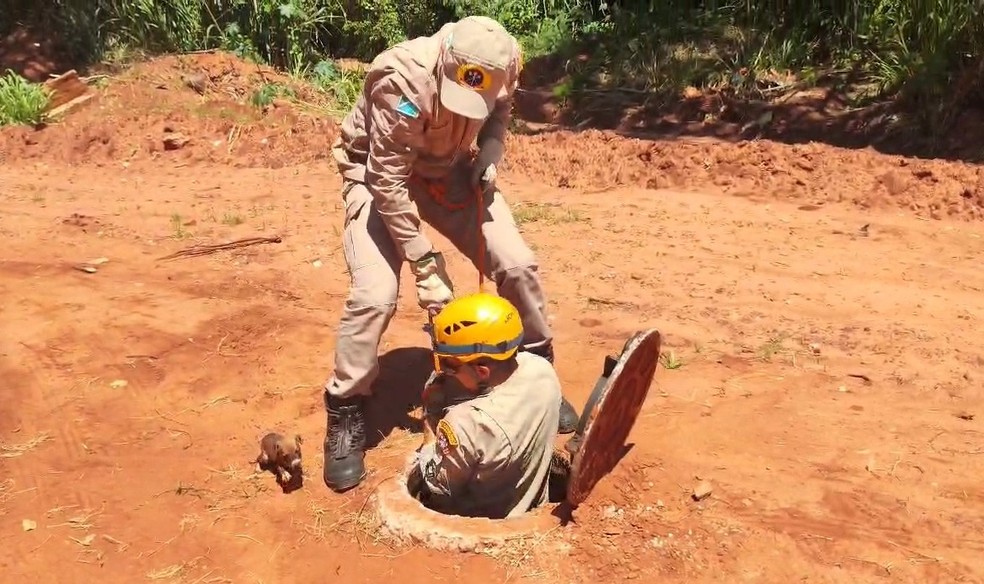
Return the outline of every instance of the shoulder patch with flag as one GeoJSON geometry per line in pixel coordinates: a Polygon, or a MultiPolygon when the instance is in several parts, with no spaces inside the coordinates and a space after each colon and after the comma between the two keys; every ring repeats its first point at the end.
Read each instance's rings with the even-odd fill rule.
{"type": "Polygon", "coordinates": [[[396,108],[396,111],[406,116],[414,119],[418,117],[420,112],[418,108],[410,101],[405,97],[401,96],[400,100],[396,108]]]}

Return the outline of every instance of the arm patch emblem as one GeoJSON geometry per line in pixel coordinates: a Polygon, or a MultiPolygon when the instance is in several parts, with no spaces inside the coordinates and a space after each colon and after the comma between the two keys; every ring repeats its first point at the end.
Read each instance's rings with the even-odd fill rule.
{"type": "Polygon", "coordinates": [[[431,460],[426,463],[425,468],[425,476],[427,480],[432,482],[436,479],[437,473],[437,463],[433,460],[431,460]]]}
{"type": "Polygon", "coordinates": [[[446,455],[453,449],[459,446],[460,442],[451,426],[446,420],[442,419],[438,424],[436,433],[437,445],[441,452],[446,455]]]}

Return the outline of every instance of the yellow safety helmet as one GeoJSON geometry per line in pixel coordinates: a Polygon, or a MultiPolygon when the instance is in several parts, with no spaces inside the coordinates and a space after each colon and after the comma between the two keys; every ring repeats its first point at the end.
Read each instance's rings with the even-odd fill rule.
{"type": "Polygon", "coordinates": [[[496,295],[481,292],[453,299],[433,318],[431,332],[435,357],[451,357],[461,362],[469,362],[484,357],[496,360],[506,360],[515,354],[523,338],[523,327],[518,310],[509,301],[496,295]]]}

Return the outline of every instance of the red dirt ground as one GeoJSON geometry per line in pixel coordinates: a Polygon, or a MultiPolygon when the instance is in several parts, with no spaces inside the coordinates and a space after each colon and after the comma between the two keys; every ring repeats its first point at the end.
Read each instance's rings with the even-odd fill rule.
{"type": "MultiPolygon", "coordinates": [[[[321,483],[322,383],[330,372],[334,329],[347,284],[340,249],[339,178],[326,156],[335,125],[285,105],[263,112],[238,103],[257,82],[257,69],[220,55],[159,59],[109,80],[98,99],[44,130],[7,129],[0,133],[0,285],[3,329],[0,372],[7,393],[0,412],[0,567],[8,581],[55,582],[321,582],[535,581],[542,582],[977,582],[984,581],[982,399],[983,270],[984,171],[975,166],[807,144],[630,141],[602,131],[511,137],[503,187],[516,209],[517,220],[540,255],[558,338],[558,368],[570,398],[581,407],[607,353],[640,326],[657,326],[666,336],[666,360],[633,435],[631,452],[574,515],[577,521],[499,557],[450,554],[387,542],[377,535],[367,498],[419,440],[403,407],[421,385],[392,369],[407,366],[420,378],[428,363],[422,316],[408,293],[381,349],[388,372],[379,385],[382,443],[368,454],[373,474],[351,494],[333,495],[321,483]],[[259,436],[272,427],[304,436],[307,480],[300,491],[282,494],[269,474],[251,473],[259,436]],[[194,244],[276,233],[284,242],[171,261],[157,259],[194,244]],[[183,85],[181,75],[203,69],[212,84],[203,97],[183,85]],[[689,492],[703,479],[713,485],[711,497],[694,503],[689,492]],[[164,149],[167,132],[190,139],[178,149],[164,149]],[[106,257],[93,274],[72,267],[106,257]]],[[[452,274],[463,289],[474,288],[475,274],[458,254],[449,252],[452,274]]]]}

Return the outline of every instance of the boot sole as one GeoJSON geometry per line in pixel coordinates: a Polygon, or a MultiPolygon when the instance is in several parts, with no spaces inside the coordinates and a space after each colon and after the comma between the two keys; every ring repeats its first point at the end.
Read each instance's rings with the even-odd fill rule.
{"type": "Polygon", "coordinates": [[[363,473],[363,475],[352,481],[341,483],[331,483],[325,480],[325,483],[328,488],[337,493],[342,493],[360,485],[364,480],[368,473],[363,473]]]}

